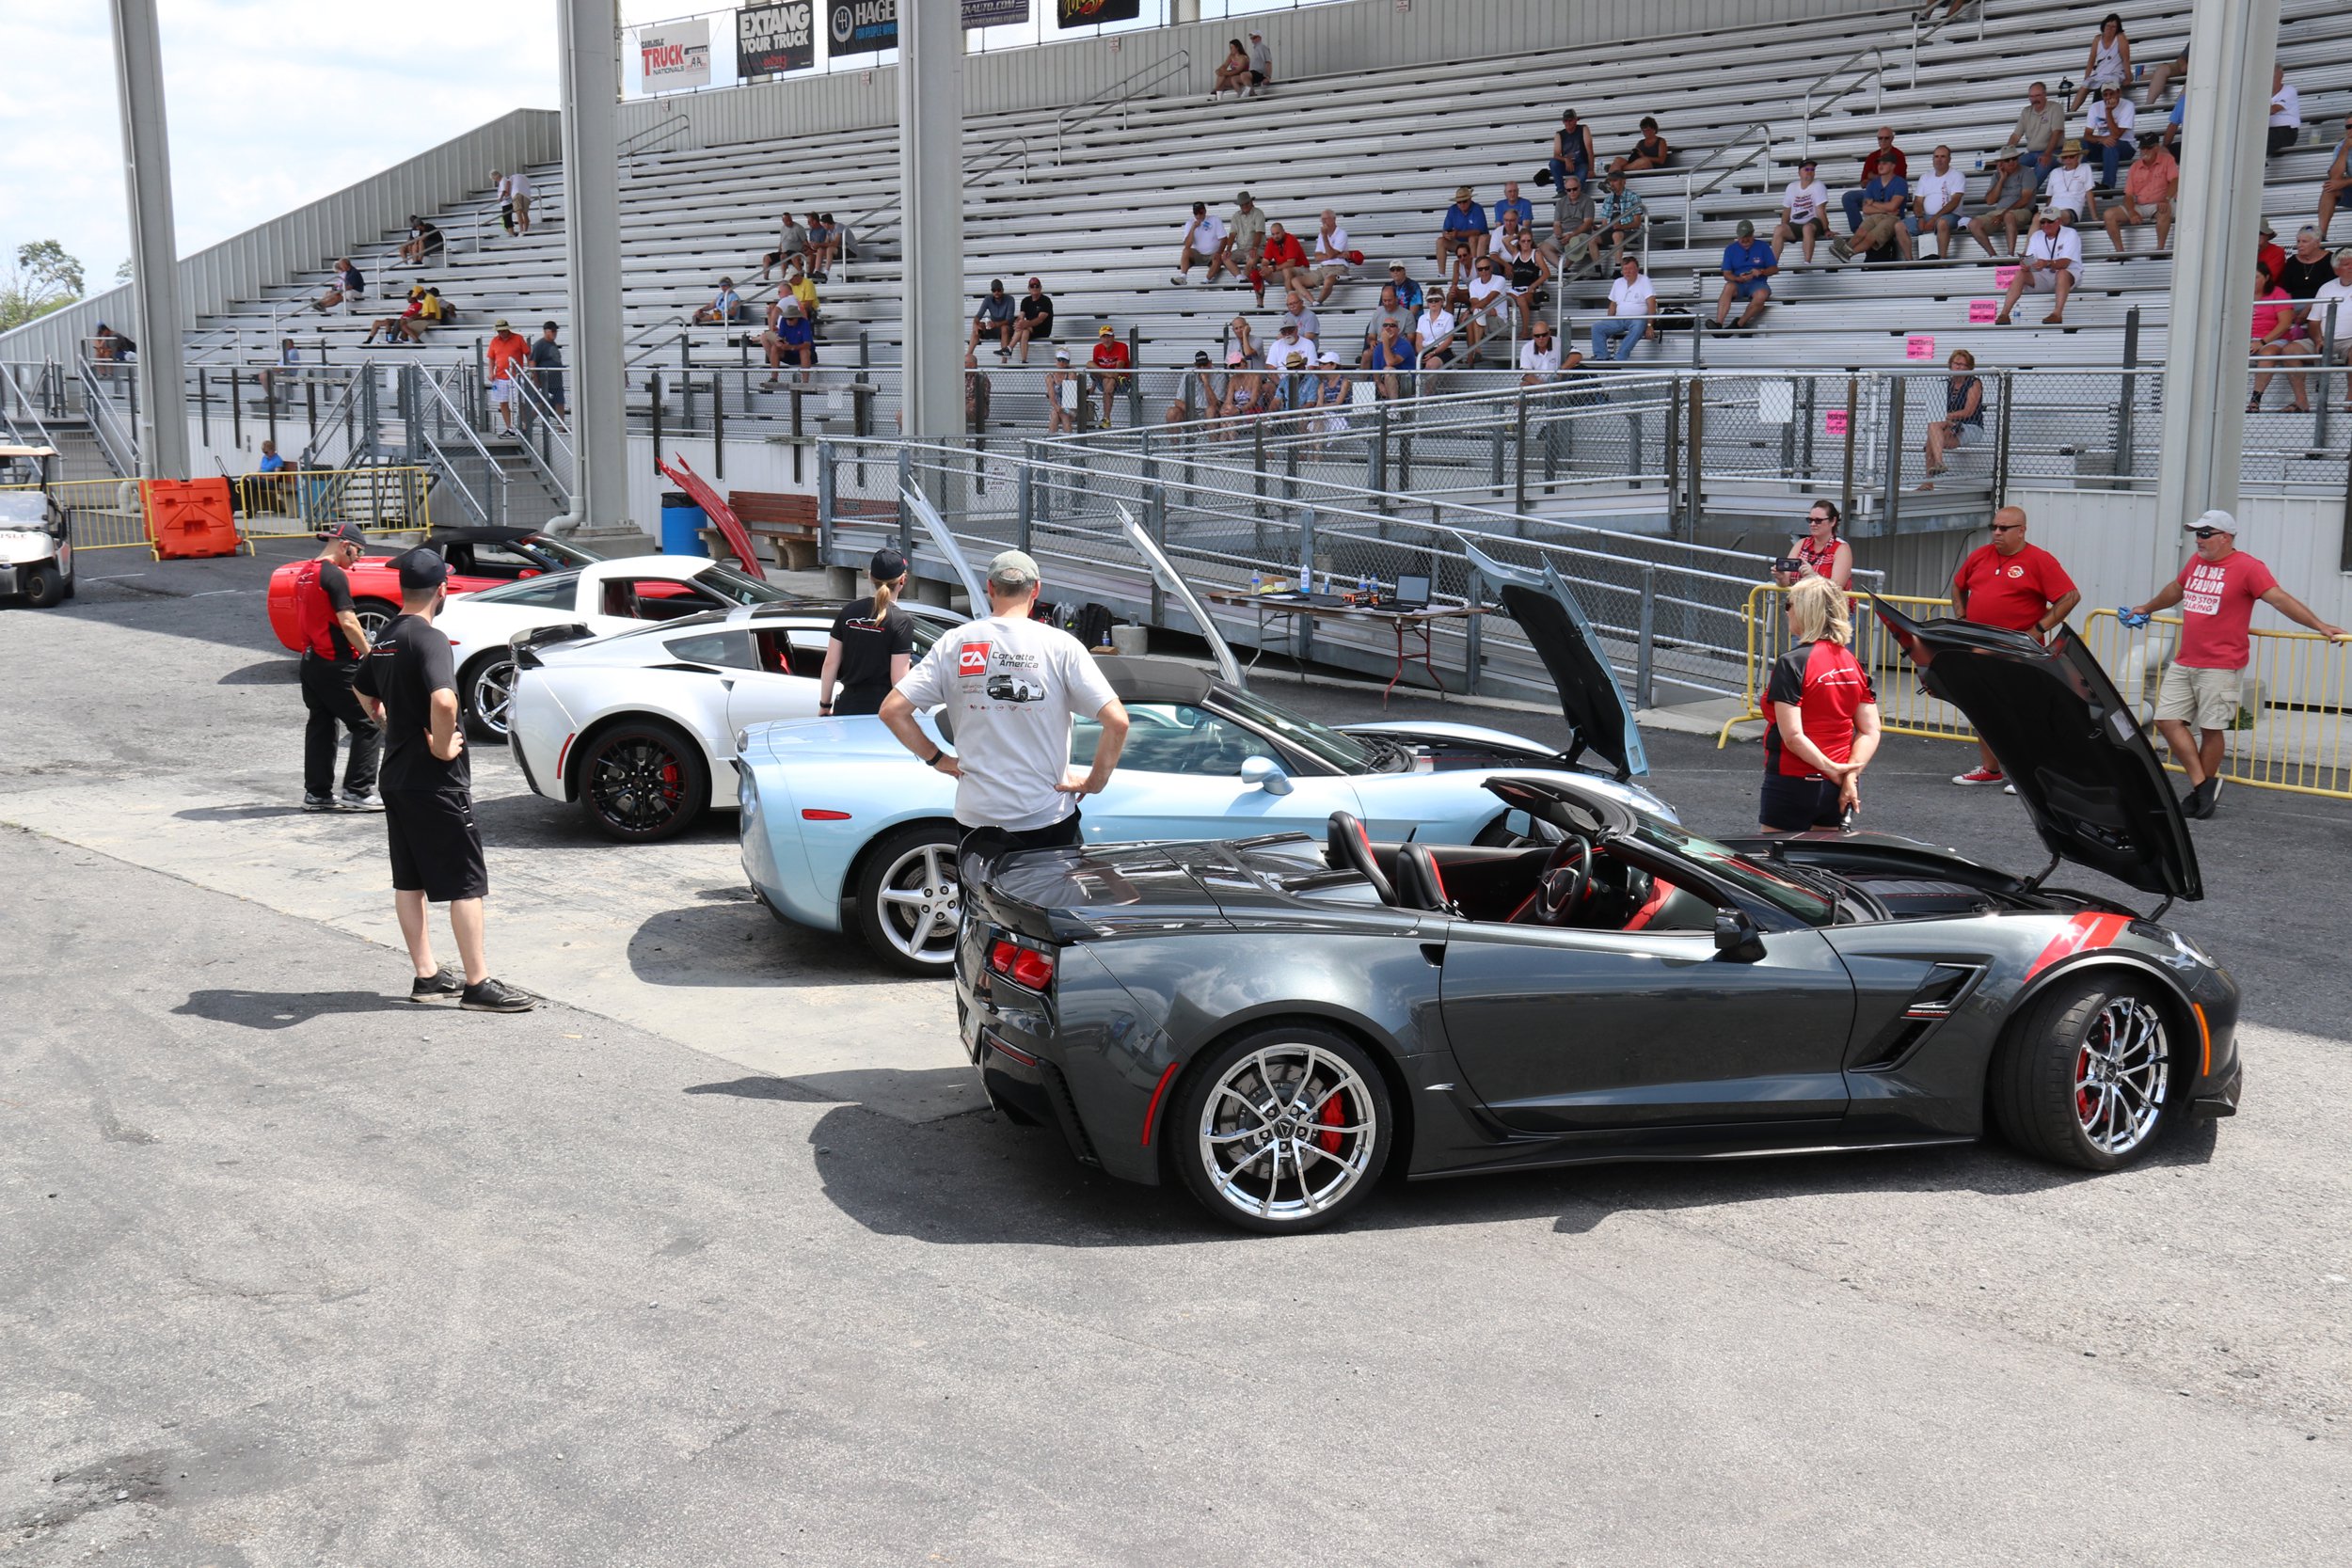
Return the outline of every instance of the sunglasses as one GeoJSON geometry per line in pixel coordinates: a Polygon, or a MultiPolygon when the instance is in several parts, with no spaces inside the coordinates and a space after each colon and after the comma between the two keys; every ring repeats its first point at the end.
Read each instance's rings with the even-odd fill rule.
{"type": "Polygon", "coordinates": [[[1831,523],[1836,520],[1826,515],[1813,515],[1808,517],[1808,522],[1813,524],[1831,523]]]}
{"type": "Polygon", "coordinates": [[[1991,531],[1995,533],[2004,533],[2011,531],[2022,531],[2026,525],[2022,524],[2006,525],[1996,524],[1991,525],[1991,531]]]}
{"type": "Polygon", "coordinates": [[[2200,528],[2192,531],[2194,537],[2201,542],[2226,531],[2221,530],[2207,528],[2200,528]]]}

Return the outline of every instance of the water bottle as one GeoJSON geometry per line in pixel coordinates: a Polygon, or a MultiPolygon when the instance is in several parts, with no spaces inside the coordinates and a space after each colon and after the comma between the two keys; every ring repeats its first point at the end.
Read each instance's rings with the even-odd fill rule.
{"type": "Polygon", "coordinates": [[[1359,602],[1369,602],[1374,595],[1374,587],[1368,573],[1359,573],[1356,592],[1359,602]]]}
{"type": "Polygon", "coordinates": [[[1263,591],[1263,580],[1262,572],[1253,570],[1249,578],[1248,591],[1253,597],[1262,594],[1263,591]]]}

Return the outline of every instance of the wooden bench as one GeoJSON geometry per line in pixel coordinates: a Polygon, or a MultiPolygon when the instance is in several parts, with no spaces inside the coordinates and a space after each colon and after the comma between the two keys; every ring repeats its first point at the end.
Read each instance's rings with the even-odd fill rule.
{"type": "Polygon", "coordinates": [[[814,569],[818,564],[818,526],[817,498],[813,495],[760,492],[736,488],[727,499],[747,534],[756,543],[765,542],[775,564],[785,569],[799,571],[814,569]]]}

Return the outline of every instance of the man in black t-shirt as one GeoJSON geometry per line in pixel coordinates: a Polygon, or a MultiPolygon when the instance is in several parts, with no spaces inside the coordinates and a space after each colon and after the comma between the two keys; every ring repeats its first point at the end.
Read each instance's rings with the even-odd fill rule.
{"type": "Polygon", "coordinates": [[[353,694],[353,683],[370,643],[356,613],[347,571],[365,551],[365,538],[357,524],[342,521],[323,531],[321,555],[296,568],[294,592],[295,611],[303,644],[300,659],[300,687],[308,714],[304,745],[305,810],[378,809],[374,793],[381,737],[353,694]],[[351,743],[340,803],[333,791],[340,729],[349,731],[351,743]]]}
{"type": "Polygon", "coordinates": [[[914,621],[895,601],[904,587],[909,567],[898,549],[884,547],[869,562],[869,578],[875,586],[873,598],[848,603],[835,616],[820,675],[819,714],[871,715],[879,713],[882,698],[907,674],[912,659],[914,621]]]}
{"type": "Polygon", "coordinates": [[[386,628],[359,672],[356,689],[386,732],[382,782],[397,915],[416,972],[409,999],[421,1002],[457,996],[467,1009],[512,1012],[531,1010],[535,999],[488,974],[484,942],[484,902],[487,889],[486,868],[470,800],[470,770],[459,724],[453,665],[448,639],[432,623],[443,602],[449,568],[440,555],[421,546],[398,559],[404,612],[386,628]],[[463,978],[435,962],[426,927],[430,902],[449,902],[451,926],[464,967],[463,978]]]}
{"type": "Polygon", "coordinates": [[[1051,342],[1055,326],[1055,307],[1052,298],[1044,293],[1041,278],[1032,277],[1027,280],[1027,292],[1018,303],[1018,319],[1015,323],[1012,345],[1018,354],[1019,363],[1027,364],[1030,342],[1037,338],[1051,342]]]}

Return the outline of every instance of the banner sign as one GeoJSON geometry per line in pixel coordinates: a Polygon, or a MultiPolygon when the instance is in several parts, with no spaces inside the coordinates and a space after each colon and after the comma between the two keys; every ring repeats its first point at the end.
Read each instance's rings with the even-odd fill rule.
{"type": "Polygon", "coordinates": [[[814,0],[785,0],[781,3],[750,6],[737,11],[737,69],[742,77],[769,75],[811,68],[815,65],[814,0]]]}
{"type": "Polygon", "coordinates": [[[993,25],[1025,24],[1030,19],[1029,0],[961,0],[961,24],[966,30],[993,25]]]}
{"type": "Polygon", "coordinates": [[[1140,0],[1057,0],[1059,26],[1064,29],[1107,23],[1137,20],[1139,12],[1140,0]]]}
{"type": "Polygon", "coordinates": [[[711,81],[709,30],[707,17],[652,25],[639,30],[644,91],[650,93],[708,86],[711,81]]]}
{"type": "Polygon", "coordinates": [[[834,56],[896,49],[898,45],[898,0],[827,0],[829,53],[834,56]]]}

